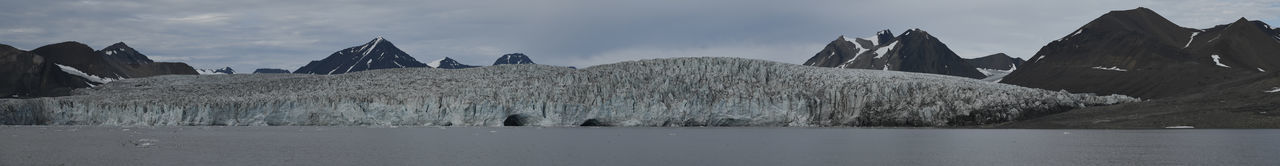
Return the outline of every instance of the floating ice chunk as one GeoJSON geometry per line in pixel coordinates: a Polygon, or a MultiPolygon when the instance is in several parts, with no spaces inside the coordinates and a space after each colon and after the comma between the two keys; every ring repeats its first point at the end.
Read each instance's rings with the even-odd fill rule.
{"type": "Polygon", "coordinates": [[[143,138],[145,139],[141,139],[130,141],[129,143],[135,147],[142,148],[149,148],[155,146],[159,142],[157,139],[153,139],[143,138]]]}

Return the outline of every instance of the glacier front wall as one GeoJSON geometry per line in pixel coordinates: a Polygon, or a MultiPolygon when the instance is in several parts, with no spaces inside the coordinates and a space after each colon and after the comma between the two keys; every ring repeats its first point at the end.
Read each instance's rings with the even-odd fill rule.
{"type": "Polygon", "coordinates": [[[580,70],[544,65],[505,65],[456,70],[417,68],[377,70],[336,75],[302,75],[298,74],[167,76],[122,80],[92,88],[77,90],[73,96],[50,98],[0,100],[0,123],[14,125],[368,125],[483,126],[500,126],[514,118],[522,125],[545,126],[577,126],[589,120],[612,126],[939,126],[989,124],[1059,112],[1080,107],[1139,101],[1125,96],[1098,96],[1041,90],[951,76],[885,71],[810,67],[768,61],[733,58],[676,58],[625,62],[596,66],[580,70]]]}

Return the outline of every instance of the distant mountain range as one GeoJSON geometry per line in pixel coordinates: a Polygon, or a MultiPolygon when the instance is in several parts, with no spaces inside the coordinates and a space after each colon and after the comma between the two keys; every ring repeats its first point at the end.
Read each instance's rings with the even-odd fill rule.
{"type": "Polygon", "coordinates": [[[206,75],[223,74],[236,74],[234,69],[233,69],[229,67],[223,67],[225,68],[217,69],[197,69],[197,72],[202,75],[206,75]]]}
{"type": "Polygon", "coordinates": [[[253,74],[273,74],[286,73],[290,73],[290,71],[284,69],[266,68],[259,68],[254,71],[253,74]]]}

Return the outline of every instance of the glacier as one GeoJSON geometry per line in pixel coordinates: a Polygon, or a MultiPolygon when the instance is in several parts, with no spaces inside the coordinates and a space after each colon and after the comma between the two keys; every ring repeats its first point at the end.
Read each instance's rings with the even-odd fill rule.
{"type": "Polygon", "coordinates": [[[928,127],[990,124],[1035,117],[1083,107],[1141,101],[1136,98],[1118,95],[1100,96],[1028,88],[959,77],[907,72],[813,67],[762,60],[715,57],[700,57],[630,61],[578,69],[532,64],[504,65],[464,69],[407,68],[374,70],[335,75],[280,74],[258,75],[172,75],[120,80],[94,87],[74,90],[71,96],[26,99],[0,99],[0,125],[103,125],[126,126],[225,125],[231,126],[318,125],[523,126],[576,126],[585,124],[608,126],[787,126],[810,127],[841,126],[919,126],[928,127]]]}

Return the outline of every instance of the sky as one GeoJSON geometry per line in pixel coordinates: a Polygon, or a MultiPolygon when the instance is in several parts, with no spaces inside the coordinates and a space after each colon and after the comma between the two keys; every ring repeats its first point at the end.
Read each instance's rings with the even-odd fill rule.
{"type": "Polygon", "coordinates": [[[582,67],[633,60],[676,57],[740,57],[801,64],[839,36],[866,37],[886,28],[898,35],[907,29],[919,28],[938,38],[961,57],[972,58],[997,53],[1029,58],[1044,45],[1066,35],[1108,11],[1148,7],[1181,26],[1200,29],[1229,23],[1241,17],[1280,25],[1280,1],[1268,0],[975,0],[955,1],[933,0],[815,0],[793,1],[761,0],[626,0],[610,1],[588,0],[304,0],[263,1],[259,0],[132,0],[128,1],[62,0],[2,0],[0,10],[0,43],[26,50],[64,41],[77,41],[99,49],[117,42],[124,42],[157,61],[184,62],[201,69],[231,67],[242,72],[260,68],[279,68],[293,70],[345,48],[360,45],[381,36],[423,63],[449,56],[464,64],[489,65],[504,53],[526,53],[538,64],[582,67]]]}

